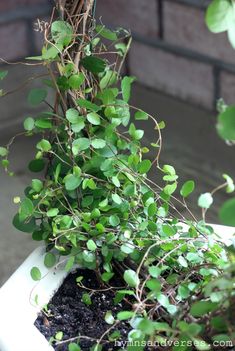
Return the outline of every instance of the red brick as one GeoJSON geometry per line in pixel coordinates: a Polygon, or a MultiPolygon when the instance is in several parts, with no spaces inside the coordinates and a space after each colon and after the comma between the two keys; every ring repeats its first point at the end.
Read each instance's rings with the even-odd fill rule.
{"type": "Polygon", "coordinates": [[[12,0],[4,1],[6,0],[1,0],[0,5],[0,11],[6,11],[16,9],[20,6],[30,6],[42,4],[47,4],[50,2],[47,0],[12,0]]]}
{"type": "Polygon", "coordinates": [[[235,63],[235,52],[229,43],[225,33],[214,34],[209,31],[205,23],[205,14],[202,10],[192,7],[180,4],[173,3],[166,0],[164,2],[164,32],[165,40],[173,44],[178,45],[215,58],[225,61],[235,63]]]}
{"type": "Polygon", "coordinates": [[[207,108],[211,109],[213,105],[213,77],[212,68],[208,65],[200,63],[167,53],[159,49],[150,47],[137,43],[133,43],[130,53],[130,61],[131,73],[137,77],[141,83],[147,86],[169,94],[192,103],[195,103],[207,108]]]}
{"type": "Polygon", "coordinates": [[[116,27],[123,27],[129,29],[133,32],[148,36],[153,37],[157,36],[158,32],[157,19],[157,6],[155,0],[140,1],[132,0],[121,0],[117,1],[111,0],[97,0],[97,6],[96,15],[97,21],[102,15],[102,23],[116,27]]]}
{"type": "Polygon", "coordinates": [[[27,32],[27,28],[24,22],[18,21],[13,23],[5,25],[0,26],[0,57],[6,60],[15,60],[19,58],[25,57],[28,53],[27,32]]]}
{"type": "Polygon", "coordinates": [[[226,103],[231,104],[235,104],[235,74],[230,73],[226,72],[222,72],[221,75],[221,96],[225,101],[226,103]]]}

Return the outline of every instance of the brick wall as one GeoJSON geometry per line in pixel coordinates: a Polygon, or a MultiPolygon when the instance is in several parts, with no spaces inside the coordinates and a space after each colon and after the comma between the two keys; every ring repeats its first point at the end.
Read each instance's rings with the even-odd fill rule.
{"type": "Polygon", "coordinates": [[[0,58],[11,61],[15,61],[21,58],[34,54],[37,50],[37,39],[36,37],[37,33],[33,30],[35,21],[39,18],[46,18],[50,12],[52,0],[0,0],[0,58]]]}
{"type": "Polygon", "coordinates": [[[225,34],[213,34],[208,31],[204,19],[206,6],[211,1],[203,0],[122,0],[117,1],[111,0],[97,0],[97,19],[102,16],[102,21],[113,27],[118,26],[123,26],[131,30],[134,40],[129,56],[129,73],[137,76],[143,84],[147,86],[210,110],[215,108],[216,100],[222,95],[226,102],[231,103],[235,101],[235,52],[229,44],[225,34]]]}
{"type": "MultiPolygon", "coordinates": [[[[235,101],[234,91],[235,85],[235,51],[231,48],[225,34],[216,35],[209,32],[204,22],[205,8],[209,1],[203,0],[97,0],[96,16],[98,21],[101,16],[103,22],[113,27],[122,26],[131,30],[134,40],[128,59],[128,73],[136,76],[144,85],[205,108],[211,110],[215,108],[216,100],[223,95],[226,102],[231,103],[235,101]]],[[[15,61],[23,57],[34,54],[40,46],[40,35],[32,29],[37,18],[47,18],[54,0],[9,0],[0,2],[0,57],[6,60],[15,61]]]]}

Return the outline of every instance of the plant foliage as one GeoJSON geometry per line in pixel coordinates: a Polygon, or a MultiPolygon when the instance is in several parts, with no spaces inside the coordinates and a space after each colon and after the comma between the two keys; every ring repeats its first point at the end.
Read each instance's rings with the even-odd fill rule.
{"type": "MultiPolygon", "coordinates": [[[[130,105],[131,88],[134,78],[129,76],[121,77],[120,72],[130,44],[129,33],[121,29],[112,31],[83,15],[83,21],[86,31],[80,39],[76,20],[72,17],[54,21],[46,29],[47,39],[40,56],[29,59],[39,61],[48,69],[48,79],[43,81],[45,87],[31,90],[28,96],[29,103],[33,105],[41,104],[46,109],[43,113],[24,119],[25,136],[38,135],[40,139],[35,147],[35,157],[29,164],[30,171],[34,173],[32,181],[25,190],[25,198],[15,200],[20,207],[13,221],[15,228],[32,234],[34,240],[45,242],[47,249],[44,262],[47,268],[53,267],[61,256],[65,257],[67,271],[75,264],[94,270],[104,286],[116,291],[115,303],[119,303],[124,299],[129,302],[131,308],[114,315],[109,310],[103,318],[111,327],[107,336],[113,341],[120,335],[114,331],[117,324],[124,319],[130,326],[128,342],[139,342],[138,350],[144,350],[143,342],[161,343],[174,342],[171,350],[210,350],[214,339],[234,340],[234,266],[229,264],[230,260],[234,261],[234,247],[228,253],[213,233],[213,229],[203,221],[197,222],[186,203],[186,198],[193,192],[195,185],[192,179],[179,186],[181,201],[174,196],[179,183],[175,169],[170,165],[160,165],[161,129],[164,125],[145,112],[130,105]],[[156,139],[149,145],[143,145],[144,131],[133,123],[134,119],[148,121],[156,131],[156,139]],[[109,281],[120,275],[126,288],[116,290],[109,281]],[[158,184],[147,176],[150,169],[161,174],[162,181],[158,184]],[[149,155],[150,147],[156,150],[156,157],[153,161],[149,155]],[[187,213],[185,217],[178,209],[179,203],[187,213]],[[115,65],[106,58],[115,55],[115,65]],[[47,100],[48,90],[55,100],[47,100]]],[[[213,201],[211,193],[205,193],[199,199],[199,204],[205,212],[213,201]]],[[[0,148],[3,167],[9,172],[9,145],[0,148]]],[[[33,266],[31,273],[33,279],[40,280],[42,276],[38,268],[33,266]]],[[[88,291],[83,297],[83,302],[88,305],[92,302],[88,291]]],[[[101,338],[93,349],[100,350],[105,341],[101,338]]],[[[79,346],[72,341],[68,350],[80,350],[79,346]]],[[[57,334],[55,341],[61,342],[63,334],[57,334]]],[[[226,177],[226,186],[231,181],[226,177]]],[[[210,11],[208,21],[213,17],[210,11]]]]}

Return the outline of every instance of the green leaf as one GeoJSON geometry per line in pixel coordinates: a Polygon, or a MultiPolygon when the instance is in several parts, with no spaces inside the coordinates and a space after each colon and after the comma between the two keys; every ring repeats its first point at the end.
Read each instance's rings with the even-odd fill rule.
{"type": "Polygon", "coordinates": [[[106,323],[111,325],[114,324],[115,320],[112,314],[112,311],[107,311],[104,318],[106,322],[106,323]]]}
{"type": "Polygon", "coordinates": [[[24,122],[24,129],[28,131],[32,131],[34,128],[35,123],[33,118],[31,117],[29,117],[25,119],[24,122]]]}
{"type": "Polygon", "coordinates": [[[87,197],[83,197],[82,202],[82,207],[86,207],[90,206],[93,202],[94,199],[93,196],[85,196],[87,197]]]}
{"type": "Polygon", "coordinates": [[[59,341],[61,341],[63,338],[63,332],[61,331],[57,332],[55,335],[55,339],[59,341]]]}
{"type": "Polygon", "coordinates": [[[186,181],[183,185],[180,191],[180,194],[185,198],[189,196],[193,191],[195,187],[195,182],[192,180],[188,180],[190,181],[186,181]]]}
{"type": "Polygon", "coordinates": [[[7,76],[8,72],[7,70],[3,71],[0,71],[0,80],[2,80],[7,76]]]}
{"type": "Polygon", "coordinates": [[[127,76],[123,78],[121,84],[122,93],[123,99],[126,103],[129,101],[130,97],[131,90],[131,86],[132,82],[136,79],[133,77],[127,77],[127,76]]]}
{"type": "Polygon", "coordinates": [[[124,271],[124,276],[123,276],[126,283],[131,287],[136,287],[138,286],[140,282],[139,278],[137,274],[134,270],[129,270],[131,269],[124,271]]]}
{"type": "Polygon", "coordinates": [[[181,284],[178,288],[178,293],[181,298],[184,299],[188,298],[190,294],[190,292],[188,288],[182,285],[181,284]]]}
{"type": "Polygon", "coordinates": [[[95,29],[98,34],[99,35],[106,39],[113,41],[116,41],[118,39],[117,34],[113,31],[112,31],[104,26],[105,25],[97,25],[95,29]]]}
{"type": "Polygon", "coordinates": [[[91,124],[96,125],[100,125],[101,123],[100,116],[96,113],[94,112],[92,112],[87,115],[87,119],[91,124]]]}
{"type": "Polygon", "coordinates": [[[149,273],[153,278],[157,278],[161,273],[161,269],[158,267],[154,266],[150,266],[148,269],[149,273]]]}
{"type": "Polygon", "coordinates": [[[148,216],[152,217],[156,215],[157,211],[157,207],[156,203],[151,203],[148,208],[148,216]]]}
{"type": "Polygon", "coordinates": [[[221,222],[225,225],[231,226],[235,226],[235,198],[231,198],[223,203],[223,204],[219,211],[219,217],[221,222]]]}
{"type": "Polygon", "coordinates": [[[161,293],[159,293],[155,296],[157,297],[157,301],[164,307],[166,308],[168,307],[170,303],[168,297],[165,295],[161,293]]]}
{"type": "Polygon", "coordinates": [[[38,267],[33,267],[30,272],[31,276],[31,277],[34,281],[38,281],[40,280],[42,276],[40,271],[38,267]]]}
{"type": "Polygon", "coordinates": [[[144,160],[139,163],[137,168],[139,173],[142,174],[148,173],[148,172],[150,169],[152,165],[151,161],[149,160],[144,160]]]}
{"type": "Polygon", "coordinates": [[[33,172],[40,172],[44,169],[45,165],[45,163],[43,159],[37,159],[30,161],[30,162],[28,166],[30,171],[33,172]]]}
{"type": "Polygon", "coordinates": [[[177,183],[175,182],[176,183],[166,185],[163,190],[166,195],[172,195],[175,191],[177,187],[177,183]]]}
{"type": "Polygon", "coordinates": [[[45,100],[47,96],[47,91],[45,89],[41,89],[35,88],[31,90],[28,96],[28,100],[31,105],[35,106],[39,104],[45,100]]]}
{"type": "Polygon", "coordinates": [[[213,0],[209,6],[208,7],[206,14],[206,23],[209,29],[210,30],[215,33],[226,31],[229,27],[234,21],[234,13],[233,6],[230,0],[213,0]]]}
{"type": "Polygon", "coordinates": [[[72,268],[73,266],[75,261],[75,257],[73,256],[71,257],[69,257],[68,262],[67,260],[65,267],[65,269],[68,273],[72,268]]]}
{"type": "Polygon", "coordinates": [[[229,106],[224,112],[220,113],[218,117],[217,130],[220,137],[225,140],[235,140],[235,106],[229,106]]]}
{"type": "Polygon", "coordinates": [[[89,294],[88,293],[84,293],[82,296],[82,300],[84,304],[88,305],[88,306],[92,304],[91,298],[89,294]]]}
{"type": "Polygon", "coordinates": [[[84,83],[85,79],[84,75],[82,74],[84,73],[81,73],[73,75],[69,78],[69,84],[72,89],[79,89],[82,84],[84,83]]]}
{"type": "Polygon", "coordinates": [[[87,100],[82,99],[78,99],[77,102],[80,107],[85,108],[92,111],[96,112],[100,110],[101,108],[101,107],[87,100]]]}
{"type": "Polygon", "coordinates": [[[51,209],[47,211],[47,216],[50,217],[54,217],[58,215],[59,211],[59,209],[57,208],[51,208],[51,209]]]}
{"type": "Polygon", "coordinates": [[[143,137],[144,133],[144,132],[145,131],[136,129],[134,124],[132,123],[131,122],[129,129],[129,133],[131,137],[135,140],[139,140],[143,137]]]}
{"type": "Polygon", "coordinates": [[[78,133],[83,129],[84,129],[85,126],[84,119],[83,117],[79,117],[76,123],[74,124],[72,124],[71,129],[74,131],[72,132],[78,133]]]}
{"type": "Polygon", "coordinates": [[[44,260],[44,265],[48,268],[50,268],[54,266],[56,262],[56,256],[52,253],[49,252],[45,255],[44,260]]]}
{"type": "Polygon", "coordinates": [[[20,219],[23,221],[28,217],[32,215],[34,211],[34,206],[32,202],[29,198],[25,198],[21,203],[19,215],[20,215],[20,219]]]}
{"type": "Polygon", "coordinates": [[[68,46],[71,42],[73,38],[73,30],[71,26],[68,22],[60,20],[58,21],[54,21],[52,22],[51,31],[52,38],[55,42],[56,43],[63,46],[68,46]]]}
{"type": "Polygon", "coordinates": [[[169,165],[164,165],[163,168],[163,172],[168,174],[172,176],[175,176],[176,174],[176,172],[173,166],[169,165]]]}
{"type": "Polygon", "coordinates": [[[116,215],[111,215],[109,218],[109,222],[111,226],[115,227],[119,225],[120,224],[120,220],[118,216],[116,215]]]}
{"type": "Polygon", "coordinates": [[[87,138],[81,138],[77,139],[73,142],[72,149],[74,155],[76,156],[81,151],[83,151],[89,148],[90,146],[90,140],[87,138]]]}
{"type": "Polygon", "coordinates": [[[78,122],[79,115],[78,111],[74,108],[71,108],[67,110],[66,113],[66,118],[70,123],[74,124],[78,122]]]}
{"type": "Polygon", "coordinates": [[[146,112],[142,111],[137,111],[135,114],[135,119],[138,120],[148,120],[148,116],[149,116],[146,112]]]}
{"type": "Polygon", "coordinates": [[[62,46],[60,45],[55,46],[57,47],[49,45],[47,46],[49,47],[43,47],[42,54],[41,58],[44,60],[53,60],[57,57],[59,53],[62,49],[62,46]]]}
{"type": "Polygon", "coordinates": [[[101,277],[104,282],[108,282],[114,275],[114,273],[110,272],[104,272],[101,276],[101,277]]]}
{"type": "Polygon", "coordinates": [[[134,312],[132,311],[122,311],[117,314],[117,319],[121,321],[130,319],[131,318],[134,316],[134,312]]]}
{"type": "Polygon", "coordinates": [[[39,193],[43,188],[43,182],[41,180],[37,179],[32,179],[32,188],[35,192],[39,193]]]}
{"type": "Polygon", "coordinates": [[[120,248],[122,252],[126,253],[124,254],[129,254],[133,252],[134,251],[134,247],[130,242],[128,243],[124,243],[123,246],[122,244],[120,248]]]}
{"type": "Polygon", "coordinates": [[[104,71],[106,66],[106,62],[104,60],[94,56],[87,56],[81,60],[81,63],[85,69],[95,74],[99,73],[104,71]]]}
{"type": "Polygon", "coordinates": [[[202,208],[208,209],[212,204],[213,202],[213,198],[211,194],[212,193],[203,193],[205,194],[201,194],[198,200],[198,206],[202,208]]]}
{"type": "MultiPolygon", "coordinates": [[[[109,70],[105,72],[105,74],[100,81],[100,88],[103,90],[108,87],[114,85],[117,81],[117,74],[115,71],[109,70]]],[[[107,89],[101,94],[103,103],[107,105],[108,104],[113,102],[118,93],[118,91],[114,90],[116,88],[112,89],[107,89]]]]}
{"type": "Polygon", "coordinates": [[[25,221],[20,219],[19,214],[16,214],[13,219],[12,223],[17,230],[27,233],[32,233],[37,227],[35,223],[35,219],[33,218],[32,217],[29,221],[28,219],[26,220],[25,221]]]}
{"type": "Polygon", "coordinates": [[[0,147],[0,155],[1,157],[5,157],[8,153],[8,150],[4,147],[0,147]]]}
{"type": "Polygon", "coordinates": [[[35,125],[37,128],[48,129],[52,128],[52,121],[48,118],[40,118],[35,120],[35,125]]]}
{"type": "Polygon", "coordinates": [[[49,141],[45,139],[43,139],[38,143],[37,143],[36,147],[40,150],[44,152],[47,152],[51,150],[51,145],[49,141]]]}
{"type": "Polygon", "coordinates": [[[179,256],[178,258],[178,262],[182,267],[187,268],[188,267],[188,263],[187,262],[183,256],[179,256]]]}
{"type": "Polygon", "coordinates": [[[227,193],[231,193],[234,192],[235,188],[235,186],[233,180],[229,175],[225,174],[223,174],[223,178],[226,180],[227,184],[226,191],[227,193]]]}
{"type": "Polygon", "coordinates": [[[200,263],[202,259],[201,258],[197,253],[190,252],[188,253],[187,253],[186,257],[189,262],[194,263],[200,263]]]}
{"type": "Polygon", "coordinates": [[[87,244],[86,244],[88,249],[91,251],[95,251],[97,248],[96,243],[91,239],[90,238],[87,242],[87,244]]]}
{"type": "Polygon", "coordinates": [[[122,203],[122,199],[121,198],[118,194],[114,193],[116,194],[112,194],[112,199],[116,204],[120,205],[122,203]]]}
{"type": "Polygon", "coordinates": [[[68,351],[81,351],[81,349],[79,345],[74,343],[70,343],[68,346],[68,351]]]}
{"type": "Polygon", "coordinates": [[[117,176],[114,176],[110,179],[112,179],[112,183],[117,187],[121,187],[119,186],[121,185],[119,180],[117,176]]]}
{"type": "Polygon", "coordinates": [[[81,177],[74,175],[71,174],[71,175],[66,176],[65,179],[65,186],[66,190],[71,191],[76,189],[77,188],[78,188],[82,181],[81,177]]]}
{"type": "Polygon", "coordinates": [[[199,317],[203,316],[208,313],[214,311],[217,307],[218,306],[217,303],[213,303],[209,301],[197,301],[199,302],[195,302],[191,307],[190,312],[194,317],[199,317]]]}

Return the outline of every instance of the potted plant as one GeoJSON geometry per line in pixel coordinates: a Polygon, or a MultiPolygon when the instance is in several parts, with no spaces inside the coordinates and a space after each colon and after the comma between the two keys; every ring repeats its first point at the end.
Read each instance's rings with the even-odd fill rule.
{"type": "MultiPolygon", "coordinates": [[[[19,210],[13,221],[15,227],[22,231],[31,233],[34,240],[41,241],[45,244],[33,253],[3,287],[0,292],[0,346],[2,351],[91,350],[193,350],[228,349],[234,342],[233,310],[234,306],[234,249],[229,240],[227,248],[216,232],[223,236],[234,234],[234,229],[208,225],[205,221],[205,214],[212,202],[212,193],[201,194],[199,204],[203,212],[203,219],[198,221],[188,207],[186,200],[194,189],[194,182],[190,180],[181,185],[175,170],[170,164],[161,166],[159,160],[162,143],[161,130],[163,123],[159,123],[147,113],[129,104],[133,77],[121,77],[120,73],[131,42],[129,34],[121,29],[112,32],[102,24],[96,24],[93,17],[93,0],[77,2],[68,1],[58,2],[59,20],[54,10],[50,22],[45,28],[45,41],[41,56],[30,58],[42,64],[48,70],[48,79],[43,81],[47,88],[30,90],[28,99],[33,106],[45,101],[49,109],[34,118],[30,117],[24,121],[25,136],[39,134],[35,157],[28,165],[32,172],[44,172],[45,176],[34,177],[27,188],[23,199],[15,198],[15,202],[19,203],[19,210]],[[145,132],[134,125],[133,119],[152,124],[157,134],[156,139],[146,147],[140,143],[145,132]],[[161,178],[159,182],[146,176],[152,167],[161,178]],[[149,161],[148,154],[150,146],[156,149],[156,159],[149,161]],[[187,210],[188,216],[184,217],[176,206],[180,203],[187,210]],[[52,100],[46,100],[49,88],[53,96],[52,100]],[[178,187],[181,199],[173,196],[178,187]],[[108,58],[115,55],[114,63],[109,63],[108,58]]],[[[3,167],[11,174],[8,158],[10,144],[0,149],[3,167]]],[[[230,190],[233,185],[227,176],[223,186],[230,190]]]]}

